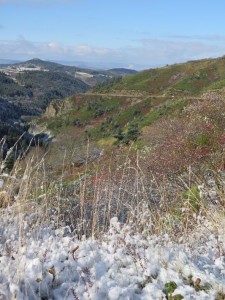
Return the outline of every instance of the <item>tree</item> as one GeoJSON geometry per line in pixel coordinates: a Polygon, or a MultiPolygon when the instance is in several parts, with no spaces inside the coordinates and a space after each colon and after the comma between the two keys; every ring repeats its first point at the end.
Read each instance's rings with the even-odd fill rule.
{"type": "Polygon", "coordinates": [[[128,141],[136,141],[140,135],[141,133],[139,129],[137,124],[135,123],[131,123],[128,128],[128,130],[124,137],[123,142],[127,144],[130,142],[128,141]]]}
{"type": "Polygon", "coordinates": [[[123,143],[127,144],[131,141],[136,141],[140,135],[141,133],[139,129],[137,124],[135,123],[131,123],[128,127],[128,128],[127,132],[124,133],[121,128],[122,127],[119,127],[117,132],[113,136],[123,143]]]}

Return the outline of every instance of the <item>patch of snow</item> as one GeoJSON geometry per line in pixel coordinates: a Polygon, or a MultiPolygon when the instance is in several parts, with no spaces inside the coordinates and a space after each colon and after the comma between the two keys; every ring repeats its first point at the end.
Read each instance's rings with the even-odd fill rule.
{"type": "Polygon", "coordinates": [[[75,77],[76,75],[88,78],[91,78],[95,76],[93,75],[88,73],[82,72],[75,72],[75,77]]]}
{"type": "Polygon", "coordinates": [[[215,299],[218,291],[225,290],[224,272],[225,268],[225,259],[224,255],[225,243],[224,224],[221,224],[221,230],[216,233],[212,230],[211,234],[207,234],[213,226],[210,221],[206,221],[190,237],[190,246],[184,242],[176,243],[167,235],[156,236],[152,235],[143,236],[133,232],[132,226],[122,226],[116,217],[112,219],[109,231],[102,236],[100,240],[88,239],[78,240],[67,227],[55,229],[47,224],[36,225],[38,219],[42,215],[41,211],[26,215],[22,214],[15,216],[13,207],[1,211],[2,215],[0,219],[0,298],[13,299],[54,299],[58,300],[65,299],[93,299],[100,300],[107,299],[116,300],[133,299],[137,300],[144,299],[166,299],[164,291],[165,284],[171,281],[176,282],[177,287],[173,295],[180,294],[186,299],[215,299]],[[199,277],[203,285],[209,283],[212,287],[207,291],[196,291],[194,287],[187,283],[185,278],[191,275],[195,281],[199,277]],[[218,250],[218,242],[220,243],[221,254],[218,250]]]}

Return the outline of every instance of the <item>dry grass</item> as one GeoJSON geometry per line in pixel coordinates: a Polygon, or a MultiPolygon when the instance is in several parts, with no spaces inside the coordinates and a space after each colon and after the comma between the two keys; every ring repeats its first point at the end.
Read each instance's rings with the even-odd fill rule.
{"type": "MultiPolygon", "coordinates": [[[[163,178],[159,182],[152,174],[151,178],[143,172],[140,162],[141,158],[137,152],[135,157],[128,151],[127,155],[120,164],[115,167],[113,158],[107,169],[102,169],[102,163],[96,164],[95,173],[89,174],[87,160],[82,174],[71,182],[66,182],[64,176],[64,165],[62,165],[62,172],[58,179],[52,179],[46,171],[45,156],[37,152],[37,156],[27,156],[25,166],[22,170],[20,161],[16,163],[11,173],[0,175],[4,182],[0,194],[4,199],[4,205],[0,210],[0,218],[10,216],[9,220],[18,219],[18,241],[21,248],[15,249],[9,239],[5,244],[5,249],[9,257],[14,258],[14,254],[19,254],[24,245],[28,243],[30,236],[39,244],[43,243],[41,236],[41,228],[53,229],[54,234],[60,229],[73,238],[82,240],[86,237],[92,237],[99,240],[104,239],[104,233],[108,232],[110,221],[113,217],[117,217],[120,222],[129,226],[121,226],[121,228],[129,228],[131,234],[138,234],[147,240],[150,235],[157,235],[160,239],[159,243],[169,243],[165,236],[169,236],[169,241],[187,244],[190,249],[195,249],[198,238],[199,232],[205,233],[203,237],[207,241],[212,233],[217,236],[224,234],[224,215],[225,211],[224,184],[223,175],[212,171],[201,177],[197,177],[190,168],[185,176],[177,178],[175,183],[163,178]]],[[[137,246],[128,242],[125,238],[127,232],[124,232],[124,238],[119,235],[120,231],[114,228],[120,238],[116,242],[115,247],[122,247],[127,254],[145,274],[145,258],[141,257],[137,246]]],[[[83,284],[87,293],[95,284],[95,279],[88,268],[83,268],[78,272],[80,280],[83,284]]],[[[57,281],[56,272],[53,265],[47,272],[52,276],[52,289],[57,281]]],[[[46,244],[46,253],[35,253],[44,263],[50,246],[46,244]]],[[[72,287],[67,291],[76,299],[80,299],[76,287],[72,287]]],[[[218,239],[216,247],[219,256],[225,255],[222,245],[218,239]]],[[[14,276],[18,276],[18,282],[26,278],[26,270],[20,271],[14,276]]],[[[74,247],[70,253],[75,261],[79,259],[76,253],[79,247],[74,247]]],[[[85,155],[88,157],[89,149],[89,144],[85,155]]],[[[13,274],[9,273],[7,277],[12,278],[13,274]]],[[[154,280],[154,276],[145,280],[154,280]]],[[[143,280],[143,286],[148,283],[143,280]]],[[[36,280],[41,280],[38,276],[36,280]]]]}
{"type": "MultiPolygon", "coordinates": [[[[69,226],[70,230],[80,238],[84,235],[99,238],[102,232],[107,232],[112,217],[117,217],[122,224],[131,224],[136,232],[142,232],[149,234],[167,233],[177,239],[183,235],[187,236],[198,224],[198,215],[208,216],[209,207],[220,210],[220,215],[224,210],[224,177],[216,172],[211,172],[210,175],[198,177],[189,169],[185,176],[177,178],[175,182],[161,177],[160,182],[153,175],[145,174],[141,167],[140,158],[138,151],[135,158],[128,150],[127,155],[120,164],[115,167],[113,157],[107,168],[100,163],[96,163],[94,173],[89,171],[87,159],[82,173],[71,181],[67,182],[64,177],[64,164],[60,176],[53,180],[46,170],[45,156],[37,152],[37,156],[33,155],[26,158],[26,166],[21,169],[21,162],[17,162],[9,175],[1,174],[4,183],[0,191],[0,204],[2,208],[11,205],[14,209],[14,213],[35,214],[31,228],[35,228],[43,223],[50,224],[57,228],[63,226],[69,226]]],[[[89,147],[87,147],[86,158],[89,154],[89,147]]]]}

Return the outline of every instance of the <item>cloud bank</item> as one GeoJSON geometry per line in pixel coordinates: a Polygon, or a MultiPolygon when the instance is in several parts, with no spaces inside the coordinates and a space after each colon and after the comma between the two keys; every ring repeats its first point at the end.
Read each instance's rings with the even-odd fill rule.
{"type": "Polygon", "coordinates": [[[14,41],[8,41],[0,40],[0,58],[23,60],[29,59],[34,57],[38,57],[42,59],[64,61],[80,61],[104,65],[110,64],[115,66],[122,66],[126,67],[131,65],[137,69],[141,69],[168,64],[183,62],[190,60],[197,59],[221,56],[225,54],[225,47],[224,43],[212,43],[206,42],[200,39],[196,40],[191,39],[187,40],[179,40],[179,38],[167,39],[144,39],[136,41],[136,43],[131,46],[126,46],[114,49],[114,48],[101,47],[85,44],[66,45],[53,41],[42,42],[40,43],[29,41],[22,37],[14,41]]]}

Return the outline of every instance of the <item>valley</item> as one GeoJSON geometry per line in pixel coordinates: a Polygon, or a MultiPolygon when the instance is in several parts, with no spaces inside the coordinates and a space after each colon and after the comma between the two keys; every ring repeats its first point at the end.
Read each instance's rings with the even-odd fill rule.
{"type": "MultiPolygon", "coordinates": [[[[37,100],[21,100],[23,105],[19,105],[20,101],[16,97],[10,106],[6,106],[5,112],[13,108],[18,113],[10,114],[11,118],[7,118],[6,112],[1,116],[5,123],[2,127],[2,137],[10,149],[22,133],[24,127],[27,131],[19,143],[20,153],[24,150],[27,154],[20,163],[22,170],[33,155],[38,161],[45,157],[46,180],[57,180],[60,175],[65,190],[70,194],[72,186],[78,182],[80,177],[84,178],[89,191],[94,191],[96,185],[107,173],[109,169],[114,182],[113,198],[117,193],[123,177],[118,169],[129,161],[129,168],[138,168],[143,172],[145,179],[145,188],[155,190],[155,186],[159,180],[166,180],[168,187],[168,201],[172,201],[175,196],[186,189],[185,184],[188,177],[187,169],[191,168],[194,183],[196,175],[203,179],[206,169],[221,170],[224,163],[223,140],[225,122],[223,114],[225,103],[224,70],[225,58],[202,60],[148,70],[124,77],[116,77],[91,87],[84,93],[77,92],[64,98],[53,99],[47,104],[41,108],[37,100]],[[152,176],[157,181],[152,184],[146,183],[152,181],[152,176]],[[28,145],[33,145],[27,153],[28,145]],[[33,103],[28,106],[26,101],[33,103]],[[35,117],[30,116],[32,111],[35,117]],[[30,110],[26,111],[27,106],[30,110]]],[[[69,72],[70,67],[58,65],[37,60],[33,60],[23,65],[7,67],[7,70],[15,68],[18,76],[27,76],[27,80],[33,80],[32,74],[40,75],[46,84],[45,75],[53,70],[57,73],[60,68],[69,72]],[[27,73],[28,68],[34,69],[27,73]]],[[[88,74],[81,70],[77,73],[92,79],[96,71],[88,74]]],[[[92,201],[92,194],[88,192],[85,198],[90,206],[92,201]]],[[[132,175],[128,172],[126,179],[132,187],[132,175]]],[[[158,203],[160,197],[158,191],[153,202],[158,203]]],[[[2,108],[11,101],[4,99],[2,108]]],[[[8,79],[11,85],[17,80],[8,79]]],[[[36,88],[32,87],[33,96],[36,88]]]]}
{"type": "MultiPolygon", "coordinates": [[[[36,58],[25,62],[0,66],[0,95],[1,99],[0,126],[0,140],[6,137],[11,141],[7,143],[8,150],[18,140],[25,130],[26,134],[21,138],[27,147],[30,143],[35,144],[32,140],[35,137],[27,131],[29,127],[28,123],[36,117],[41,115],[52,101],[56,99],[61,101],[66,97],[76,94],[85,92],[98,83],[124,76],[132,71],[122,69],[118,69],[106,71],[98,71],[78,68],[70,66],[66,66],[51,62],[41,60],[36,58]]],[[[42,139],[40,134],[37,139],[42,139]]]]}

